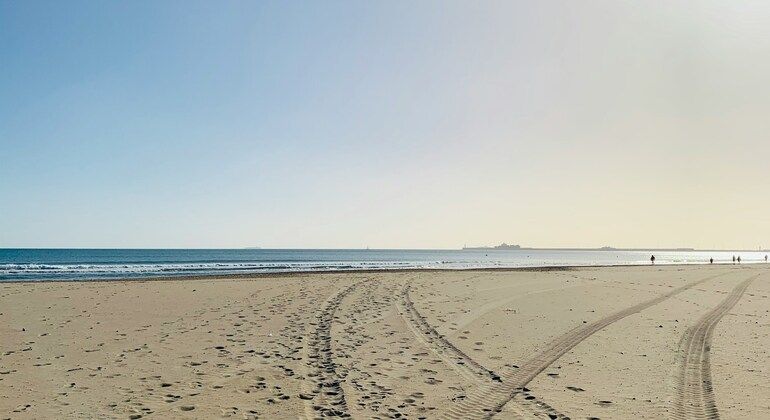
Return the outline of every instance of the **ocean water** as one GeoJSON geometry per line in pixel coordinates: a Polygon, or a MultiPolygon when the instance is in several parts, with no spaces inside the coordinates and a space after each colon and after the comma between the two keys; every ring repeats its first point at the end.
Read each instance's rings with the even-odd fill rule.
{"type": "Polygon", "coordinates": [[[718,263],[732,263],[732,255],[740,255],[744,263],[764,262],[765,252],[642,251],[492,250],[282,250],[260,249],[0,249],[0,281],[37,280],[80,280],[142,278],[165,276],[346,270],[373,269],[451,269],[615,265],[648,264],[651,253],[656,256],[656,264],[706,264],[711,257],[718,263]]]}

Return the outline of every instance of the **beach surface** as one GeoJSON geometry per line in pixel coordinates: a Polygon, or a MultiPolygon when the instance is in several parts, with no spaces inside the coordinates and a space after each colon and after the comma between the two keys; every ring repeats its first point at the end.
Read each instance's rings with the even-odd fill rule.
{"type": "Polygon", "coordinates": [[[708,419],[770,418],[770,265],[747,265],[615,267],[532,270],[427,271],[326,273],[186,280],[0,283],[0,419],[63,418],[311,418],[337,415],[358,418],[530,418],[615,419],[638,418],[708,419]]]}

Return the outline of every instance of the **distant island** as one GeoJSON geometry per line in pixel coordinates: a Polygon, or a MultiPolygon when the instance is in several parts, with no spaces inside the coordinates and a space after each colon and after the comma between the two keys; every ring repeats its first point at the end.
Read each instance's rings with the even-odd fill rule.
{"type": "Polygon", "coordinates": [[[604,246],[599,248],[546,248],[522,247],[519,245],[510,245],[506,243],[501,243],[500,245],[492,246],[471,247],[463,246],[462,250],[488,250],[536,250],[559,251],[669,251],[673,252],[696,251],[718,251],[716,250],[698,250],[694,248],[622,248],[617,248],[608,246],[604,246]]]}
{"type": "Polygon", "coordinates": [[[501,244],[496,246],[472,247],[467,247],[465,246],[461,249],[466,250],[516,250],[523,249],[518,245],[510,245],[506,243],[501,244]]]}

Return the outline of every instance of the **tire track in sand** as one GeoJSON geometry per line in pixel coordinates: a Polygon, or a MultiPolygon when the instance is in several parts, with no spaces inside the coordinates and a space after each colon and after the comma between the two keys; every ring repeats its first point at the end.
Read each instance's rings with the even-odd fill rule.
{"type": "Polygon", "coordinates": [[[711,339],[715,328],[718,323],[738,302],[750,284],[759,275],[755,275],[738,284],[722,302],[705,315],[694,325],[687,330],[680,343],[680,349],[683,353],[676,384],[676,390],[674,400],[674,410],[671,416],[675,419],[718,419],[719,415],[714,399],[710,367],[710,359],[711,339]]]}
{"type": "Polygon", "coordinates": [[[613,323],[655,305],[689,289],[726,273],[719,273],[674,289],[657,297],[619,311],[593,322],[582,325],[560,336],[543,346],[540,351],[531,357],[515,370],[502,376],[502,383],[479,388],[442,417],[453,420],[490,418],[500,412],[507,403],[515,399],[526,400],[525,393],[530,392],[525,386],[550,365],[584,340],[613,323]]]}
{"type": "Polygon", "coordinates": [[[309,371],[306,376],[306,384],[312,381],[312,388],[300,394],[300,398],[305,401],[305,413],[308,418],[331,417],[350,417],[343,389],[341,385],[341,377],[337,369],[332,349],[331,330],[335,318],[335,313],[340,306],[344,298],[354,291],[364,281],[355,283],[338,292],[326,301],[315,317],[315,322],[310,322],[315,328],[310,334],[307,340],[307,366],[309,371]]]}
{"type": "Polygon", "coordinates": [[[410,285],[406,285],[402,291],[398,303],[400,313],[414,335],[428,348],[438,355],[448,365],[456,369],[464,376],[475,379],[484,378],[497,382],[501,380],[500,376],[480,364],[447,340],[439,333],[415,307],[409,295],[410,285]]]}
{"type": "MultiPolygon", "coordinates": [[[[397,306],[399,312],[409,328],[419,341],[438,356],[449,366],[466,378],[477,381],[484,385],[500,383],[502,379],[494,371],[483,366],[450,342],[433,327],[429,324],[426,318],[416,309],[409,295],[410,286],[408,283],[400,294],[397,306]]],[[[527,392],[524,396],[526,403],[518,413],[521,417],[544,414],[553,419],[568,417],[558,412],[548,404],[527,392]]]]}

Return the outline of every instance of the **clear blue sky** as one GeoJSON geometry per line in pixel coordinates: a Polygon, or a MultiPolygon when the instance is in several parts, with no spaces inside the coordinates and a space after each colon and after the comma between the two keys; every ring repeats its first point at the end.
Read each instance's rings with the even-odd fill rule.
{"type": "Polygon", "coordinates": [[[0,246],[53,247],[446,247],[504,242],[546,246],[666,246],[753,247],[770,244],[770,203],[767,179],[770,52],[770,9],[761,3],[580,2],[233,2],[2,1],[0,13],[0,246]]]}

